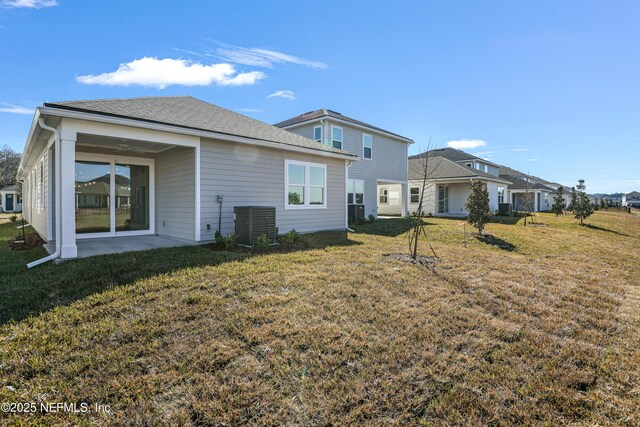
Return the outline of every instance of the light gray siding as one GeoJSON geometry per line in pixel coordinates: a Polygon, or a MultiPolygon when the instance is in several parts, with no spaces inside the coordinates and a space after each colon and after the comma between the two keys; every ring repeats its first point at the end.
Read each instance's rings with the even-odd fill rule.
{"type": "MultiPolygon", "coordinates": [[[[365,217],[371,214],[377,217],[378,213],[378,181],[393,181],[406,182],[408,178],[408,170],[407,166],[408,158],[408,144],[385,136],[372,130],[368,131],[342,123],[325,118],[324,137],[325,143],[329,144],[331,137],[331,126],[341,127],[343,131],[343,145],[341,149],[361,157],[360,161],[354,162],[348,169],[349,179],[361,179],[365,181],[364,195],[365,211],[365,217]],[[372,135],[372,159],[363,159],[363,134],[372,135]]],[[[314,123],[287,129],[305,137],[313,138],[313,128],[319,125],[319,121],[314,123]]],[[[380,214],[384,213],[384,208],[380,214]]]]}
{"type": "Polygon", "coordinates": [[[49,193],[49,167],[50,151],[47,149],[41,154],[30,171],[24,186],[28,188],[28,192],[23,199],[23,213],[25,218],[35,230],[45,241],[48,240],[48,215],[49,193]]]}
{"type": "Polygon", "coordinates": [[[222,234],[227,235],[235,231],[234,214],[234,206],[276,206],[276,224],[281,234],[295,227],[296,231],[305,232],[333,229],[343,229],[345,225],[346,208],[345,187],[345,160],[281,150],[207,139],[201,139],[201,240],[212,240],[218,225],[219,213],[218,195],[223,195],[222,218],[222,234]],[[327,165],[327,208],[285,209],[285,159],[322,164],[327,165]],[[210,224],[210,230],[206,229],[206,224],[210,224]]]}
{"type": "Polygon", "coordinates": [[[195,148],[178,147],[159,153],[155,161],[156,193],[156,234],[165,236],[191,240],[195,240],[195,148]]]}

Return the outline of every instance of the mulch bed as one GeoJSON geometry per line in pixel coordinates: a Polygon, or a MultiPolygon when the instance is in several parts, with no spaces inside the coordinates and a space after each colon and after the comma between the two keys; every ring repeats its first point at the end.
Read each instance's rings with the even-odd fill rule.
{"type": "Polygon", "coordinates": [[[410,263],[412,264],[421,265],[428,268],[434,268],[436,264],[440,261],[439,258],[418,255],[416,259],[414,259],[408,254],[386,254],[385,257],[389,259],[397,260],[410,263]]]}
{"type": "Polygon", "coordinates": [[[45,243],[40,237],[37,233],[31,233],[25,235],[25,240],[23,243],[22,239],[23,239],[22,235],[17,236],[8,240],[7,245],[10,249],[15,250],[29,250],[40,247],[45,243]]]}

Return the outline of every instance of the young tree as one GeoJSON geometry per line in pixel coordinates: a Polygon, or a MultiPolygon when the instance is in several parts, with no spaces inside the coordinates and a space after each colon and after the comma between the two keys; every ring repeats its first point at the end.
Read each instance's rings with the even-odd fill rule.
{"type": "Polygon", "coordinates": [[[558,216],[564,213],[565,201],[565,199],[563,195],[564,190],[562,186],[560,186],[556,191],[556,193],[553,198],[554,202],[552,206],[552,212],[553,212],[558,216]]]}
{"type": "Polygon", "coordinates": [[[16,177],[21,157],[20,154],[17,153],[7,145],[4,145],[0,150],[0,189],[16,183],[16,177]]]}
{"type": "Polygon", "coordinates": [[[535,192],[532,191],[532,184],[529,176],[524,178],[524,184],[523,203],[525,212],[524,223],[526,227],[529,214],[534,210],[534,202],[535,192]]]}
{"type": "Polygon", "coordinates": [[[489,202],[489,194],[485,185],[480,181],[475,180],[471,184],[471,192],[465,205],[465,209],[469,212],[467,222],[478,228],[478,232],[481,236],[486,224],[491,218],[489,202]]]}
{"type": "Polygon", "coordinates": [[[600,199],[600,207],[601,209],[605,209],[607,206],[607,204],[604,198],[600,199]]]}
{"type": "Polygon", "coordinates": [[[576,219],[580,219],[580,224],[584,226],[584,219],[591,215],[593,212],[593,208],[589,199],[585,191],[586,189],[585,180],[579,180],[579,184],[576,187],[578,191],[577,194],[577,199],[574,208],[574,214],[576,219]]]}
{"type": "Polygon", "coordinates": [[[421,236],[423,235],[435,257],[437,256],[428,239],[425,227],[424,216],[424,212],[425,196],[435,184],[434,176],[442,159],[436,159],[430,154],[433,147],[431,139],[429,139],[426,149],[419,157],[410,160],[409,165],[411,172],[420,178],[420,191],[418,205],[415,212],[410,216],[411,224],[408,234],[409,248],[410,256],[415,260],[418,256],[418,243],[421,236]]]}
{"type": "Polygon", "coordinates": [[[569,211],[574,211],[576,205],[578,200],[578,196],[577,192],[576,187],[572,187],[571,189],[570,198],[570,202],[568,208],[569,211]]]}

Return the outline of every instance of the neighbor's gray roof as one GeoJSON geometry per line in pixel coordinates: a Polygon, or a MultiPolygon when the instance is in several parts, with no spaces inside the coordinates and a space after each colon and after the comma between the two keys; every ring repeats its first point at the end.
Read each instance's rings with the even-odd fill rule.
{"type": "Polygon", "coordinates": [[[626,198],[630,198],[630,197],[634,199],[636,198],[640,198],[640,192],[634,191],[627,193],[625,195],[626,198]]]}
{"type": "Polygon", "coordinates": [[[539,189],[543,190],[556,191],[547,185],[556,185],[555,183],[545,180],[536,176],[530,175],[514,169],[501,165],[499,169],[499,173],[500,177],[508,180],[514,182],[509,188],[516,189],[525,189],[527,182],[520,177],[529,177],[537,183],[531,183],[530,189],[539,189]]]}
{"type": "MultiPolygon", "coordinates": [[[[427,178],[434,179],[479,178],[503,181],[509,181],[497,176],[462,165],[441,156],[437,156],[428,158],[427,165],[427,178]]],[[[424,157],[411,156],[409,159],[409,180],[421,180],[424,176],[424,165],[423,161],[424,157]]]]}
{"type": "Polygon", "coordinates": [[[44,103],[45,107],[57,108],[139,120],[149,122],[166,124],[191,129],[207,131],[259,140],[356,157],[348,152],[324,145],[312,140],[232,111],[217,106],[189,96],[179,96],[177,97],[149,97],[58,102],[44,103]]]}
{"type": "Polygon", "coordinates": [[[447,147],[445,148],[433,149],[423,153],[411,156],[408,158],[419,158],[427,156],[434,157],[439,156],[455,162],[467,160],[480,160],[487,161],[478,157],[454,148],[447,147]]]}
{"type": "Polygon", "coordinates": [[[327,109],[318,109],[320,110],[311,111],[277,123],[273,125],[282,128],[296,124],[319,119],[326,117],[335,118],[357,125],[362,126],[388,134],[410,142],[414,140],[366,123],[343,115],[340,113],[327,109]]]}
{"type": "MultiPolygon", "coordinates": [[[[511,189],[526,189],[527,183],[521,176],[527,176],[522,174],[520,175],[500,174],[500,178],[513,182],[509,187],[511,189]]],[[[535,190],[545,190],[550,192],[554,192],[555,190],[541,183],[528,183],[530,189],[535,190]]]]}
{"type": "Polygon", "coordinates": [[[10,185],[6,187],[2,188],[0,188],[0,191],[10,192],[12,191],[16,191],[17,187],[15,184],[14,185],[10,185]]]}

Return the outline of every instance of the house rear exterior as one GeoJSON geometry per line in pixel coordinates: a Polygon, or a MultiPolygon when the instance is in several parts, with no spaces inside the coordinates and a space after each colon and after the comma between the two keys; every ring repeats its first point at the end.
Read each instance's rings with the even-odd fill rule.
{"type": "Polygon", "coordinates": [[[189,242],[211,242],[218,227],[224,236],[234,231],[234,206],[272,206],[276,208],[277,227],[281,233],[293,229],[303,232],[345,228],[347,224],[346,188],[348,167],[357,156],[190,97],[152,97],[143,98],[47,103],[37,109],[28,137],[18,175],[23,185],[23,216],[48,243],[55,243],[56,257],[71,258],[78,256],[77,242],[86,239],[143,235],[157,235],[189,242]]]}
{"type": "Polygon", "coordinates": [[[407,203],[408,173],[408,146],[414,142],[410,139],[346,116],[328,109],[322,109],[302,114],[274,125],[320,143],[325,146],[344,150],[361,158],[361,161],[352,164],[348,169],[348,180],[347,185],[348,201],[353,217],[359,211],[363,217],[392,214],[406,216],[408,211],[407,203]]]}
{"type": "Polygon", "coordinates": [[[512,183],[498,176],[498,165],[488,161],[451,148],[429,150],[428,152],[409,157],[409,211],[416,214],[419,210],[420,197],[424,184],[424,194],[422,208],[422,214],[431,214],[437,216],[463,217],[468,215],[465,205],[471,191],[471,182],[479,180],[486,185],[489,196],[489,204],[490,210],[497,212],[501,203],[506,203],[507,188],[512,183]]]}

